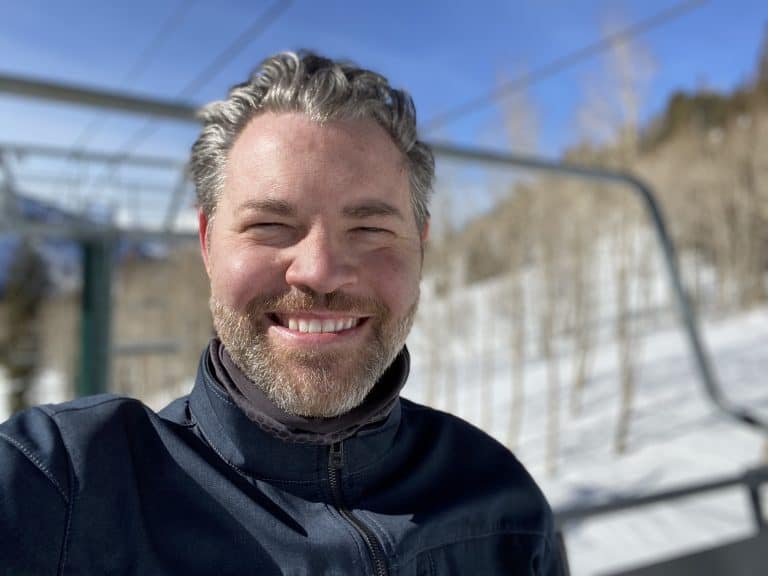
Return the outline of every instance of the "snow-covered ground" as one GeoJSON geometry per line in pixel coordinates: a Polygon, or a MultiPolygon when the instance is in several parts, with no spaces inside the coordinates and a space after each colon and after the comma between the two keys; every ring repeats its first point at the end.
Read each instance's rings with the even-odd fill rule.
{"type": "MultiPolygon", "coordinates": [[[[560,386],[558,471],[549,474],[546,467],[548,411],[547,367],[544,359],[530,350],[525,365],[525,397],[522,427],[514,451],[539,482],[554,509],[599,502],[622,496],[638,495],[730,475],[761,464],[768,437],[721,414],[706,397],[682,331],[669,308],[634,346],[636,386],[626,452],[618,457],[613,446],[620,399],[617,346],[608,329],[603,331],[593,359],[591,375],[584,390],[580,415],[571,413],[569,399],[574,361],[566,341],[557,349],[560,386]]],[[[426,327],[425,317],[442,318],[438,303],[423,299],[419,319],[409,343],[413,358],[412,374],[404,396],[452,411],[489,432],[503,443],[510,444],[511,384],[509,356],[509,322],[494,309],[498,286],[488,285],[469,290],[454,312],[460,319],[453,338],[440,331],[442,354],[435,376],[429,350],[437,332],[426,327]],[[483,410],[483,402],[491,401],[493,411],[483,410]],[[447,382],[455,383],[451,393],[447,382]]],[[[608,573],[747,536],[754,527],[746,491],[736,488],[589,520],[568,526],[565,536],[572,572],[576,576],[608,573]]],[[[768,307],[727,318],[702,323],[703,335],[727,397],[734,403],[747,405],[768,420],[768,307]]]]}

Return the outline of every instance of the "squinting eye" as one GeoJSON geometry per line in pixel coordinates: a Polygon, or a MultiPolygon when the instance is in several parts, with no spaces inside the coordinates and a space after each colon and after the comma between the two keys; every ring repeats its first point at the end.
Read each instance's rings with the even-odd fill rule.
{"type": "Polygon", "coordinates": [[[293,236],[293,228],[291,225],[278,222],[257,222],[248,225],[243,232],[253,239],[266,242],[281,241],[287,240],[293,236]]]}
{"type": "Polygon", "coordinates": [[[390,231],[386,229],[374,227],[359,227],[354,229],[354,231],[362,232],[367,233],[390,233],[390,231]]]}

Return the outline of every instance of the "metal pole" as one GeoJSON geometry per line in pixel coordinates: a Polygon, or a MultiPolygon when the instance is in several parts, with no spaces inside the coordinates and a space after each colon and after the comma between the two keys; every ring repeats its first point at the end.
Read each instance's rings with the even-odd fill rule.
{"type": "Polygon", "coordinates": [[[557,530],[561,530],[570,523],[597,516],[611,514],[683,498],[690,497],[738,486],[745,486],[750,490],[768,481],[768,467],[761,467],[744,473],[670,489],[664,491],[637,496],[621,497],[603,503],[555,510],[555,522],[557,530]]]}
{"type": "Polygon", "coordinates": [[[24,97],[58,101],[74,105],[101,108],[131,113],[145,114],[184,121],[196,121],[197,107],[185,102],[166,101],[104,90],[19,76],[0,75],[0,91],[24,97]]]}
{"type": "Polygon", "coordinates": [[[479,162],[509,167],[518,167],[573,176],[587,180],[612,182],[628,186],[638,194],[642,200],[654,226],[662,251],[675,301],[676,307],[697,366],[700,377],[710,398],[717,407],[731,417],[764,432],[768,431],[768,423],[747,408],[731,404],[724,398],[700,335],[696,317],[682,283],[674,247],[668,232],[662,212],[650,187],[634,175],[628,173],[548,161],[537,158],[504,154],[437,143],[431,145],[435,153],[458,160],[479,162]]]}
{"type": "Polygon", "coordinates": [[[164,227],[166,231],[172,231],[176,221],[176,219],[184,201],[184,196],[189,179],[189,171],[186,169],[180,172],[177,182],[175,186],[169,203],[164,221],[164,227]]]}
{"type": "Polygon", "coordinates": [[[112,164],[124,164],[162,169],[184,169],[187,163],[174,158],[144,155],[127,155],[120,153],[109,153],[47,145],[20,145],[9,143],[0,143],[0,153],[22,158],[26,156],[41,156],[82,162],[112,164]]]}
{"type": "Polygon", "coordinates": [[[85,240],[81,243],[83,258],[83,272],[80,361],[77,394],[81,396],[106,392],[109,388],[111,333],[111,305],[112,265],[114,242],[110,236],[85,240]]]}
{"type": "Polygon", "coordinates": [[[0,189],[0,203],[2,206],[2,213],[0,213],[0,222],[5,223],[15,221],[18,216],[18,203],[16,195],[16,191],[14,175],[9,163],[2,150],[0,150],[0,169],[4,175],[4,181],[0,189]]]}

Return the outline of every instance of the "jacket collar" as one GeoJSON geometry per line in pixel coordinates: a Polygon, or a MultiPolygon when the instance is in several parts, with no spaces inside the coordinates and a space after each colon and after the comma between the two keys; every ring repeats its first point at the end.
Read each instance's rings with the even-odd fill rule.
{"type": "Polygon", "coordinates": [[[332,444],[350,437],[363,427],[385,420],[405,383],[408,371],[408,357],[405,351],[391,364],[361,404],[348,412],[337,417],[323,418],[311,418],[289,414],[279,408],[240,370],[218,338],[212,338],[209,347],[211,373],[217,383],[226,390],[231,400],[254,422],[268,433],[291,442],[309,444],[332,444]]]}
{"type": "MultiPolygon", "coordinates": [[[[210,358],[210,348],[206,348],[201,358],[195,385],[190,395],[190,410],[204,438],[225,461],[242,473],[260,479],[291,481],[310,480],[316,477],[323,478],[327,475],[329,457],[328,438],[322,437],[316,442],[299,441],[291,433],[258,425],[246,415],[217,380],[210,358]]],[[[362,427],[344,441],[345,475],[366,468],[382,458],[393,445],[401,420],[400,399],[396,398],[388,415],[379,421],[362,427]]],[[[405,347],[387,371],[388,376],[405,380],[408,374],[409,356],[405,347]]]]}

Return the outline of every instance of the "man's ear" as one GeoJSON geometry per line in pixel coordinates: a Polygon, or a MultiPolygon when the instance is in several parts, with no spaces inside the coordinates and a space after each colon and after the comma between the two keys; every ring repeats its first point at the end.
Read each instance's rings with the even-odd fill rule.
{"type": "Polygon", "coordinates": [[[428,239],[430,226],[430,222],[428,219],[424,224],[420,234],[422,244],[425,244],[428,239]]]}
{"type": "Polygon", "coordinates": [[[210,267],[209,244],[210,221],[202,208],[198,208],[198,231],[201,253],[204,264],[209,277],[210,277],[210,267]]]}

